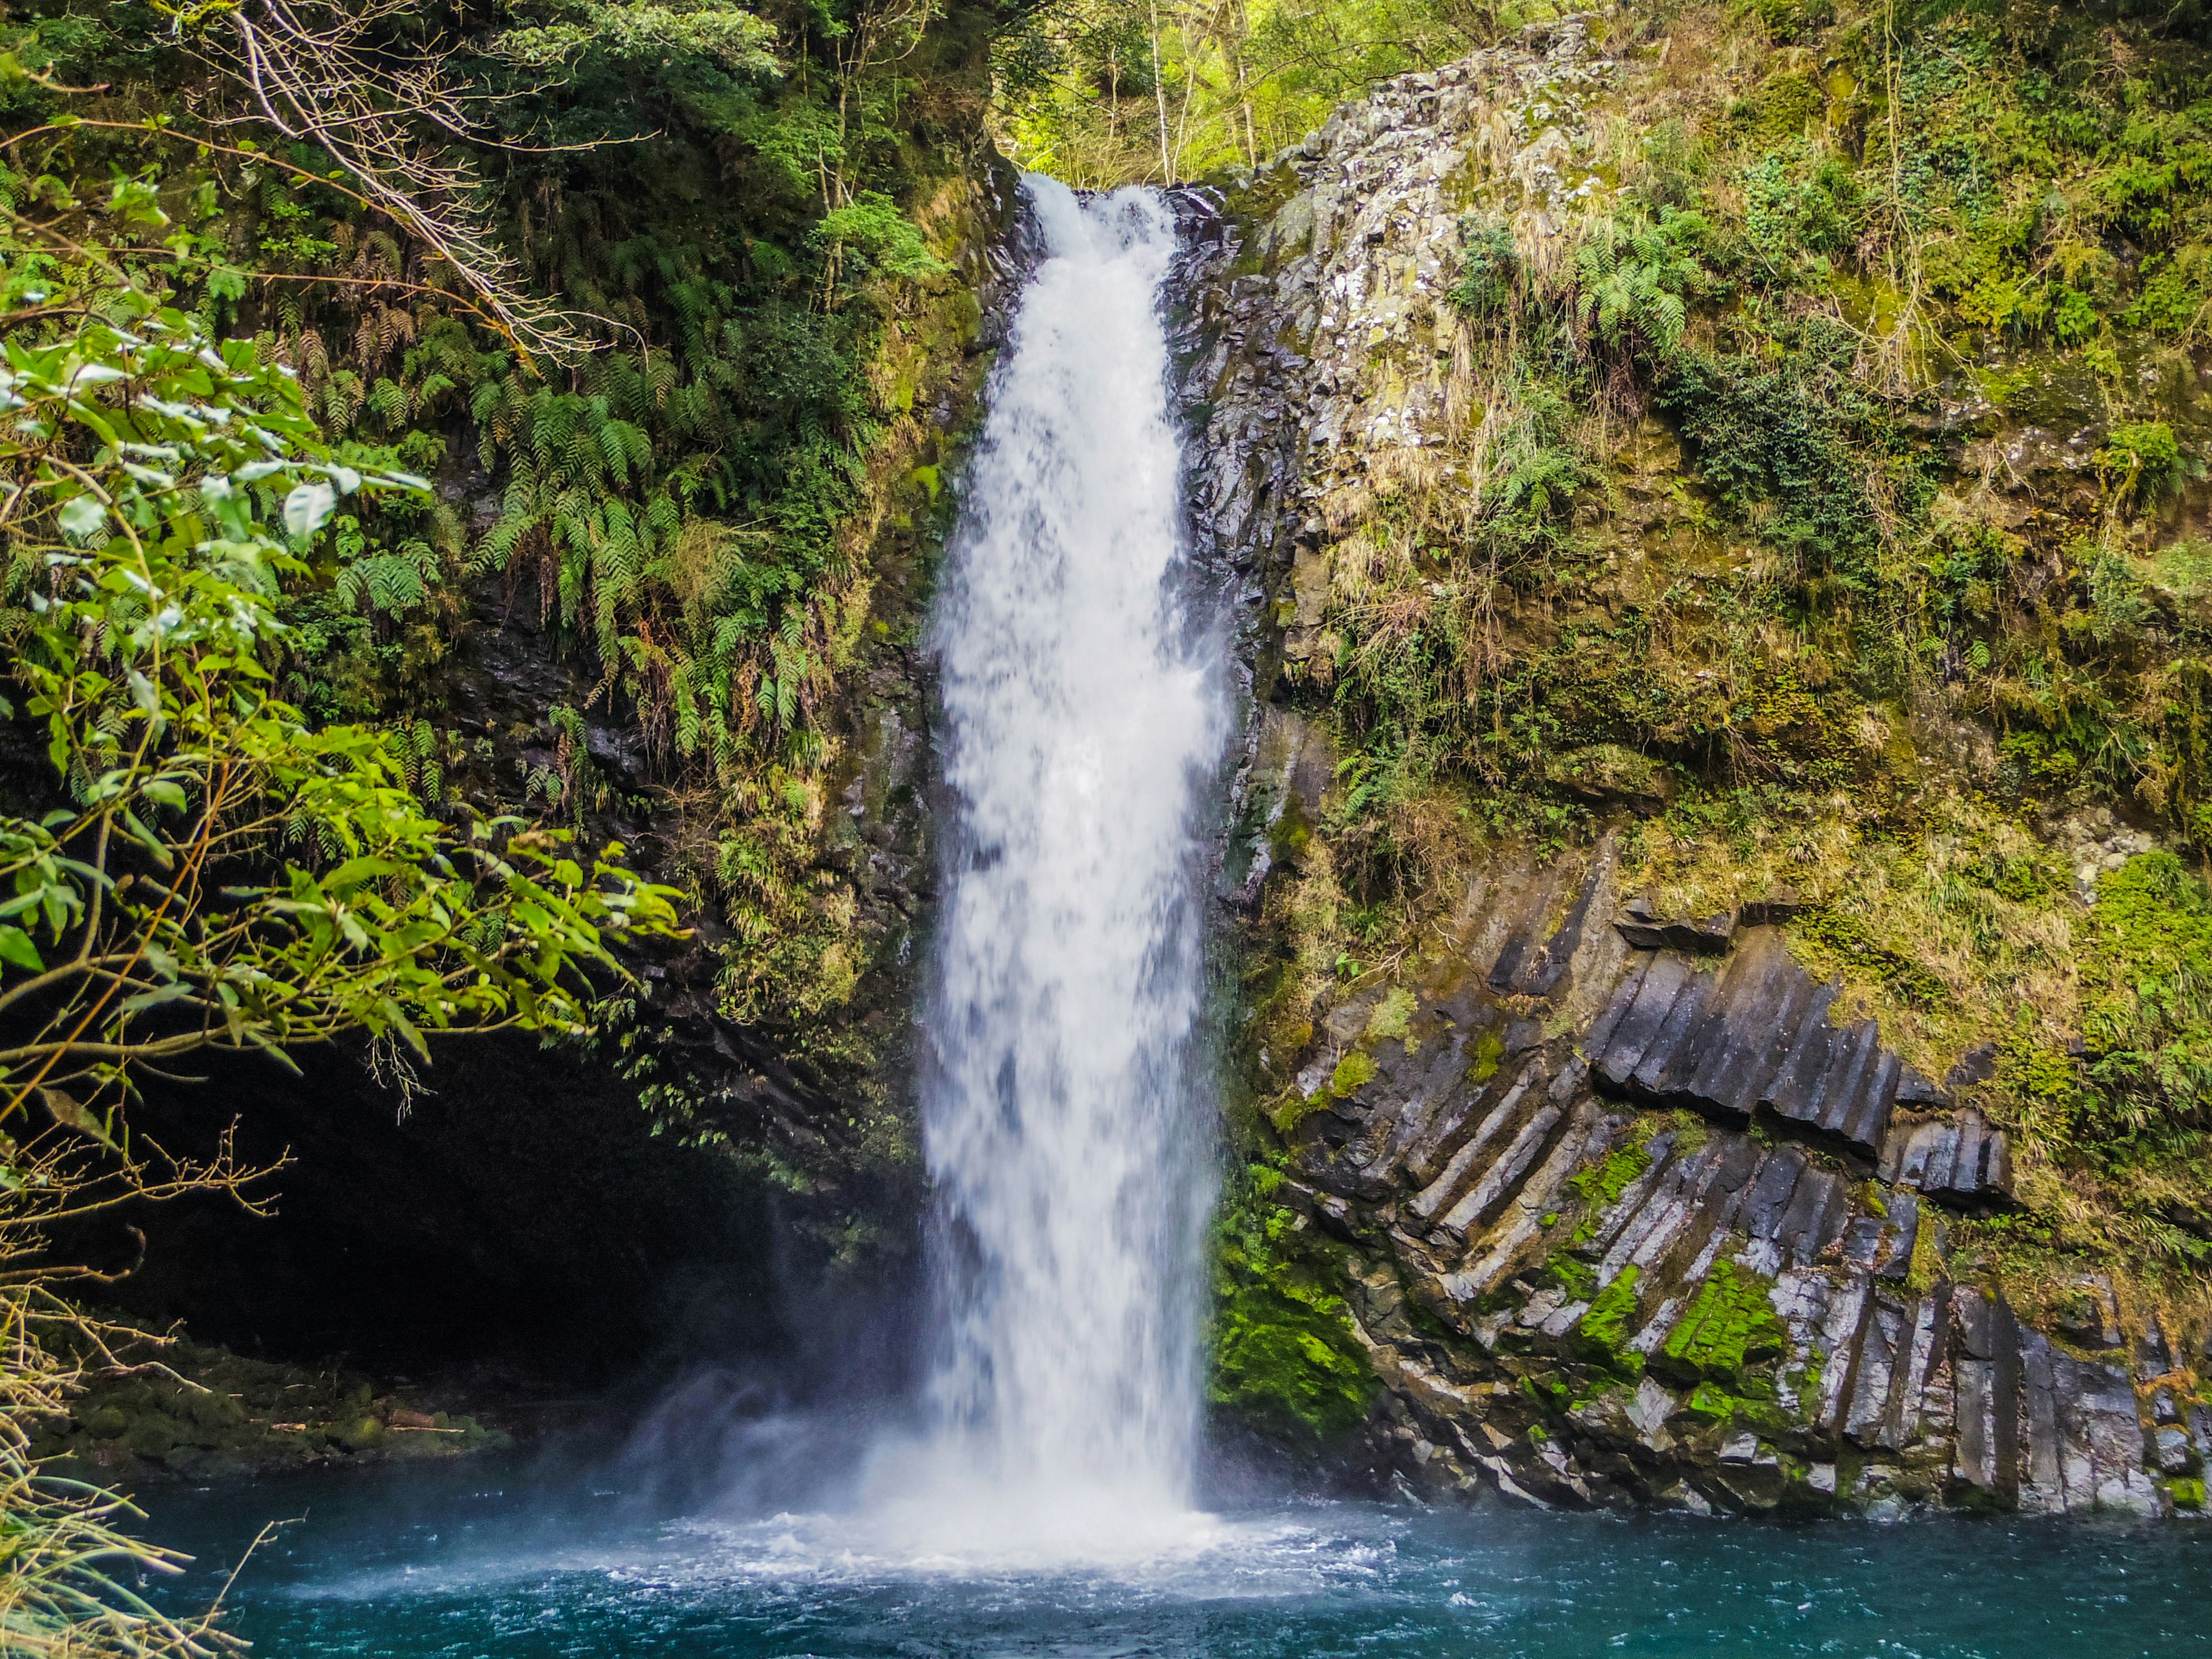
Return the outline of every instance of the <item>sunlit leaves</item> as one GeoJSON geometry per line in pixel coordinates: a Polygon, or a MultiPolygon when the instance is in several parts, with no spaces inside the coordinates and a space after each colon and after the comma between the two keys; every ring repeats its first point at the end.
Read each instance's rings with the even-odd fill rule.
{"type": "MultiPolygon", "coordinates": [[[[46,346],[9,340],[3,388],[17,419],[0,437],[4,527],[42,572],[33,607],[14,618],[10,670],[72,803],[42,823],[0,817],[0,1010],[17,995],[23,975],[45,975],[44,1026],[0,1037],[0,1085],[12,1110],[31,1089],[127,1087],[128,1066],[207,1044],[270,1051],[358,1029],[422,1048],[428,1031],[511,1023],[575,1029],[591,993],[579,969],[606,963],[608,935],[670,927],[669,896],[621,870],[618,848],[586,864],[556,835],[508,819],[450,823],[428,811],[412,787],[420,760],[387,735],[349,725],[316,728],[273,695],[267,659],[283,628],[274,606],[283,580],[306,575],[298,556],[349,494],[422,491],[420,478],[360,472],[326,458],[293,379],[237,341],[216,349],[181,313],[160,312],[125,330],[96,320],[46,346]],[[263,518],[281,502],[282,536],[263,518]]],[[[352,564],[375,597],[396,600],[394,569],[420,585],[422,548],[406,545],[352,564]]]]}

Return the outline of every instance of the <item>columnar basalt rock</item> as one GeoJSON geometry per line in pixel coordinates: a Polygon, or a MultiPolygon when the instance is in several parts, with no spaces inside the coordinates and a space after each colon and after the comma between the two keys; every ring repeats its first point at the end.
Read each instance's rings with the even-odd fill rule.
{"type": "MultiPolygon", "coordinates": [[[[1502,854],[1471,879],[1422,978],[1358,978],[1314,1016],[1289,1107],[1273,1114],[1290,1151],[1274,1201],[1348,1250],[1347,1307],[1382,1390],[1367,1431],[1376,1467],[1408,1490],[1576,1507],[1650,1504],[1696,1510],[1850,1510],[1888,1516],[1929,1506],[2169,1514],[2200,1504],[2212,1411],[2160,1379],[2205,1355],[2208,1335],[2085,1291],[2081,1316],[2034,1328],[1990,1285],[1952,1279],[1949,1235],[1958,1216],[2012,1203],[2012,1152],[2004,1131],[1959,1097],[1990,1078],[1990,1052],[1972,1052],[1939,1084],[1905,1062],[1870,1016],[1803,965],[1786,931],[1805,906],[1784,889],[1716,916],[1668,915],[1624,886],[1613,840],[1548,858],[1502,854]]],[[[1322,732],[1269,699],[1285,671],[1334,648],[1322,631],[1332,560],[1366,477],[1416,465],[1462,421],[1441,304],[1460,263],[1467,207],[1507,217],[1534,258],[1563,256],[1565,217],[1595,188],[1583,117],[1620,74],[1572,21],[1438,72],[1399,78],[1228,190],[1188,190],[1176,343],[1196,442],[1192,514],[1201,567],[1244,604],[1241,648],[1252,712],[1219,890],[1226,915],[1251,915],[1295,829],[1316,820],[1336,759],[1322,732]]],[[[1608,784],[1621,766],[1591,763],[1591,789],[1631,811],[1645,811],[1659,786],[1608,784]]]]}
{"type": "Polygon", "coordinates": [[[1417,1490],[1480,1491],[1572,1506],[1650,1502],[1713,1509],[1858,1508],[1888,1515],[1922,1504],[2159,1513],[2201,1468],[2212,1413],[2157,1422],[2156,1383],[2209,1334],[2171,1334],[2154,1310],[2124,1320],[2106,1285],[2087,1288],[2082,1320],[2048,1333],[2023,1328],[2002,1295],[1947,1278],[1946,1214],[2003,1200],[2004,1136],[1974,1112],[1893,1117],[1897,1059],[1869,1022],[1826,1023],[1829,1006],[1771,927],[1745,930],[1717,968],[1687,952],[1632,951],[1606,922],[1620,907],[1602,848],[1581,866],[1560,920],[1556,867],[1501,868],[1475,884],[1453,926],[1451,967],[1419,987],[1401,1034],[1372,1039],[1374,995],[1352,995],[1318,1026],[1285,1198],[1308,1222],[1356,1245],[1389,1296],[1361,1297],[1361,1334],[1395,1407],[1376,1420],[1385,1450],[1425,1443],[1430,1455],[1398,1467],[1417,1490]],[[1845,1133],[1770,1080],[1790,1078],[1816,1105],[1838,1075],[1857,1079],[1845,1133]],[[1331,1087],[1355,1052],[1372,1063],[1354,1089],[1331,1087]],[[1558,964],[1541,991],[1520,990],[1530,959],[1558,964]],[[1419,1330],[1400,1313],[1401,1296],[1426,1317],[1419,1330]]]}

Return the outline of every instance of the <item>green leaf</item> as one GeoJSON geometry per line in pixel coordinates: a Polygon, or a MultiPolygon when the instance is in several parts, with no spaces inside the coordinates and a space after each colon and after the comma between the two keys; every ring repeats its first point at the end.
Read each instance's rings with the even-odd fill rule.
{"type": "Polygon", "coordinates": [[[179,1000],[191,994],[191,987],[186,983],[174,982],[149,991],[137,994],[123,1000],[118,1012],[125,1017],[179,1000]]]}
{"type": "Polygon", "coordinates": [[[330,483],[319,482],[297,485],[287,497],[283,506],[283,521],[288,533],[295,538],[306,538],[321,527],[334,512],[338,495],[330,483]]]}
{"type": "Polygon", "coordinates": [[[43,972],[44,965],[29,935],[19,927],[0,925],[0,961],[32,973],[43,972]]]}
{"type": "Polygon", "coordinates": [[[88,539],[101,529],[106,520],[106,511],[99,501],[90,495],[79,495],[63,506],[58,515],[60,526],[64,533],[78,540],[88,539]]]}
{"type": "Polygon", "coordinates": [[[79,1130],[112,1151],[115,1144],[106,1123],[64,1091],[52,1087],[41,1087],[36,1090],[41,1102],[56,1123],[79,1130]]]}

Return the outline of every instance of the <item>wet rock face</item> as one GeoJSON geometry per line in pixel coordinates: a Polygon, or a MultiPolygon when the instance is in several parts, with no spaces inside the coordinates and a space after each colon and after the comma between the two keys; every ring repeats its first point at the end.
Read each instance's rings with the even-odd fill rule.
{"type": "MultiPolygon", "coordinates": [[[[2087,1281],[2039,1325],[1987,1286],[1951,1278],[1950,1220],[2011,1203],[2011,1154],[2005,1133],[1962,1098],[1990,1077],[1991,1053],[1975,1051],[1938,1082],[1903,1062],[1878,1025],[1802,966],[1788,940],[1799,896],[1780,890],[1717,916],[1667,915],[1624,890],[1612,841],[1559,858],[1499,855],[1437,923],[1449,943],[1417,978],[1358,981],[1313,1015],[1291,1106],[1274,1113],[1290,1155],[1273,1196],[1345,1262],[1342,1299],[1381,1387],[1364,1435],[1383,1481],[1428,1497],[1488,1493],[1539,1504],[1897,1514],[1931,1507],[2187,1513],[2200,1508],[2212,1414],[2193,1392],[2208,1338],[2087,1281]]],[[[1218,892],[1226,917],[1256,915],[1268,878],[1319,815],[1336,757],[1319,730],[1269,700],[1285,667],[1316,653],[1340,510],[1372,468],[1409,465],[1457,416],[1437,306],[1458,268],[1461,211],[1474,204],[1515,216],[1540,254],[1585,185],[1583,112],[1617,75],[1572,22],[1439,72],[1396,80],[1231,190],[1182,192],[1189,252],[1179,273],[1176,348],[1193,429],[1193,529],[1201,570],[1235,601],[1250,716],[1218,892]]],[[[1663,793],[1627,756],[1585,756],[1590,798],[1644,812],[1663,793]]]]}

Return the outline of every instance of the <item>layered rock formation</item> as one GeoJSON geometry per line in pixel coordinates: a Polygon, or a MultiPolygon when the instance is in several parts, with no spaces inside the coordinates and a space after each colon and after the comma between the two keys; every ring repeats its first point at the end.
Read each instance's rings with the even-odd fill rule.
{"type": "Polygon", "coordinates": [[[1353,1247],[1353,1315],[1389,1396],[1373,1431],[1415,1490],[1477,1491],[1574,1506],[1657,1500],[1693,1509],[1998,1504],[2039,1511],[2164,1510],[2173,1490],[2192,1501],[2212,1418],[2185,1397],[2209,1331],[2170,1329],[2157,1310],[2121,1312],[2102,1281],[2080,1286],[2096,1318],[2047,1333],[2025,1327],[2001,1293],[1948,1277],[1948,1217],[2008,1200],[2007,1138],[1971,1109],[1951,1110],[1885,1046],[1873,1022],[1832,1020],[1833,986],[1814,984],[1771,924],[1741,929],[1717,968],[1675,948],[1638,949],[1626,939],[1607,848],[1580,866],[1501,867],[1475,884],[1452,926],[1451,969],[1413,989],[1376,988],[1328,1011],[1300,1080],[1308,1109],[1290,1124],[1295,1175],[1279,1191],[1309,1223],[1353,1247]]]}
{"type": "MultiPolygon", "coordinates": [[[[1779,888],[1716,915],[1672,915],[1624,879],[1611,834],[1578,853],[1492,851],[1398,959],[1345,968],[1337,989],[1270,1027],[1254,1062],[1281,1152],[1254,1202],[1287,1208],[1337,1292],[1382,1389],[1364,1433],[1379,1479],[1425,1496],[1492,1492],[1535,1504],[1729,1510],[2012,1506],[2035,1512],[2197,1510],[2212,1419],[2195,1391],[2212,1331],[2087,1272],[2019,1307],[1978,1262],[1954,1271],[1950,1238],[1961,1217],[2002,1215],[2014,1205],[2014,1146],[1978,1104],[1994,1050],[1980,1048],[1923,1076],[1840,983],[1808,970],[1789,931],[1803,902],[1779,888]]],[[[1591,165],[1591,121],[1625,73],[1573,21],[1450,68],[1391,82],[1254,174],[1184,194],[1192,252],[1182,278],[1185,393],[1200,435],[1193,508],[1206,568],[1242,599],[1252,720],[1219,893],[1245,939],[1276,939],[1286,925],[1265,896],[1306,861],[1345,757],[1285,684],[1358,643],[1328,631],[1332,570],[1386,478],[1450,474],[1447,447],[1470,426],[1466,367],[1443,298],[1465,266],[1469,208],[1512,216],[1527,264],[1562,258],[1577,204],[1609,186],[1591,165]]],[[[1667,785],[1640,757],[1585,751],[1562,785],[1619,815],[1654,810],[1667,785]]],[[[1623,509],[1649,547],[1669,533],[1666,480],[1644,480],[1623,509]]]]}

